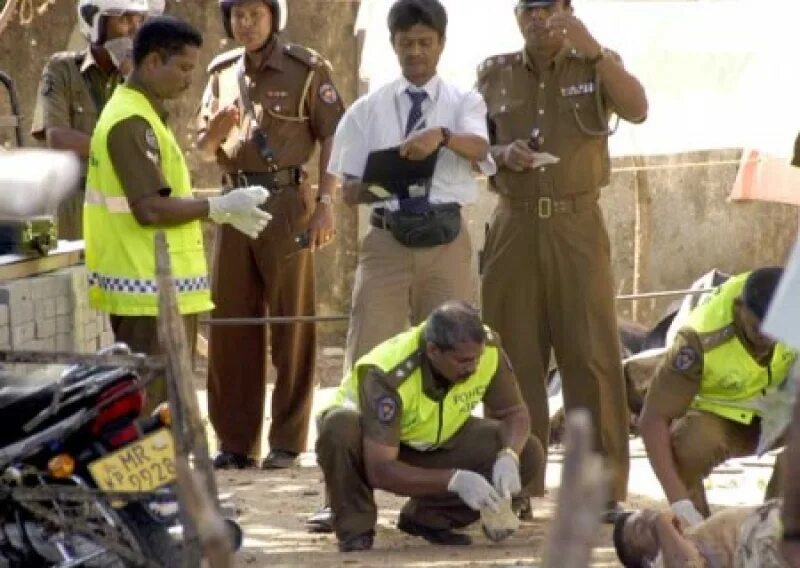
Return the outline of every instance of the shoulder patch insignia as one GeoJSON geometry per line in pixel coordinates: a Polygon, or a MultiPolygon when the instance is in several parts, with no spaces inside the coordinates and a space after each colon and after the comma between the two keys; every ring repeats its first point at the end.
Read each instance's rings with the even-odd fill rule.
{"type": "Polygon", "coordinates": [[[376,404],[376,415],[379,421],[384,424],[387,424],[393,421],[397,413],[398,408],[396,400],[392,396],[384,395],[377,399],[376,404]]]}
{"type": "Polygon", "coordinates": [[[287,44],[285,47],[285,52],[296,59],[311,67],[317,67],[326,63],[323,57],[319,53],[312,49],[302,45],[296,44],[287,44]]]}
{"type": "Polygon", "coordinates": [[[319,89],[319,93],[320,99],[324,102],[328,104],[335,104],[339,99],[338,94],[336,90],[332,84],[326,82],[321,85],[319,89]]]}
{"type": "Polygon", "coordinates": [[[671,365],[673,369],[679,372],[685,372],[695,365],[699,359],[699,355],[696,350],[688,346],[684,346],[679,351],[677,355],[673,358],[671,365]]]}

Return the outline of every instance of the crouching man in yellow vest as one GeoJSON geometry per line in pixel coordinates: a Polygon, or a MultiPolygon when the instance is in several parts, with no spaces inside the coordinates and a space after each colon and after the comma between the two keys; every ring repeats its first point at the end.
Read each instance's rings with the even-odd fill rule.
{"type": "MultiPolygon", "coordinates": [[[[198,61],[202,37],[192,25],[171,17],[158,17],[145,22],[134,38],[134,70],[127,83],[117,88],[101,114],[91,139],[84,210],[84,229],[90,305],[109,314],[116,341],[127,343],[134,351],[150,354],[159,353],[156,325],[158,307],[155,265],[154,236],[159,229],[166,234],[181,314],[185,316],[188,338],[196,337],[196,314],[212,308],[200,220],[208,218],[217,223],[229,223],[254,239],[266,226],[270,216],[258,208],[269,194],[263,187],[239,188],[223,196],[204,199],[193,199],[189,172],[181,149],[168,125],[164,101],[178,97],[189,87],[198,61]]],[[[148,386],[148,409],[167,399],[163,377],[148,386]]]]}
{"type": "MultiPolygon", "coordinates": [[[[720,287],[709,301],[695,308],[665,357],[647,394],[639,425],[650,463],[663,488],[672,510],[694,526],[710,514],[702,481],[713,469],[729,458],[754,455],[762,432],[762,422],[759,402],[783,386],[797,357],[795,352],[760,332],[760,326],[783,271],[775,266],[735,276],[720,287]]],[[[767,491],[768,497],[776,497],[779,474],[777,465],[767,491]]]]}
{"type": "Polygon", "coordinates": [[[495,334],[483,325],[476,310],[464,302],[449,302],[436,309],[425,322],[381,344],[357,361],[341,384],[331,405],[320,414],[316,456],[324,473],[333,512],[333,525],[342,552],[372,548],[377,512],[372,490],[379,489],[410,497],[400,513],[398,529],[436,544],[469,545],[469,536],[452,531],[478,520],[480,509],[494,509],[525,487],[544,468],[543,449],[537,440],[529,435],[529,415],[512,370],[495,334]],[[472,411],[482,402],[485,418],[474,417],[472,411]]]}

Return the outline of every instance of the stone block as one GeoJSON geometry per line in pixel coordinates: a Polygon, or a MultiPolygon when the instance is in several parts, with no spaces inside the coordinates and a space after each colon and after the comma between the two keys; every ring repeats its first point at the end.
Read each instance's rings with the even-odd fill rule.
{"type": "Polygon", "coordinates": [[[73,333],[73,322],[71,316],[56,315],[56,333],[58,334],[73,333]]]}
{"type": "Polygon", "coordinates": [[[12,325],[10,330],[11,340],[11,344],[14,349],[24,349],[25,345],[33,341],[35,337],[35,325],[33,321],[30,321],[25,323],[17,325],[12,325]]]}
{"type": "Polygon", "coordinates": [[[0,326],[7,326],[9,323],[9,307],[6,305],[0,305],[0,326]]]}
{"type": "Polygon", "coordinates": [[[35,335],[37,339],[48,339],[56,336],[56,318],[40,319],[35,320],[35,335]]]}
{"type": "Polygon", "coordinates": [[[73,334],[62,333],[64,334],[57,334],[55,339],[56,343],[56,351],[75,351],[75,342],[73,334]]]}
{"type": "Polygon", "coordinates": [[[49,275],[47,276],[42,276],[30,279],[31,299],[36,300],[53,297],[57,295],[57,290],[56,279],[49,275]]]}
{"type": "Polygon", "coordinates": [[[12,326],[20,325],[34,320],[34,302],[31,300],[22,300],[9,304],[9,321],[12,326]]]}
{"type": "Polygon", "coordinates": [[[7,324],[0,327],[0,349],[7,349],[11,347],[10,334],[10,328],[7,324]]]}
{"type": "Polygon", "coordinates": [[[56,297],[48,297],[34,302],[34,316],[37,321],[45,319],[54,319],[56,316],[56,297]]]}
{"type": "Polygon", "coordinates": [[[85,324],[83,328],[84,332],[84,336],[87,341],[92,339],[96,339],[98,337],[99,333],[98,327],[96,321],[90,321],[89,323],[85,324]]]}
{"type": "Polygon", "coordinates": [[[10,305],[29,300],[31,299],[31,291],[29,281],[26,279],[19,279],[6,282],[0,288],[0,304],[6,304],[10,305]]]}
{"type": "Polygon", "coordinates": [[[55,298],[56,304],[56,315],[59,316],[71,314],[73,310],[73,303],[70,297],[66,295],[60,295],[55,298]]]}

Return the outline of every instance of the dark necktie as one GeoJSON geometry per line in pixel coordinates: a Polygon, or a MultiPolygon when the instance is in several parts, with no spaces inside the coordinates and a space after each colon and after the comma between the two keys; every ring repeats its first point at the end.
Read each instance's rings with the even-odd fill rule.
{"type": "Polygon", "coordinates": [[[425,123],[424,121],[418,125],[418,123],[422,117],[422,107],[423,103],[428,97],[427,92],[423,91],[411,91],[410,89],[406,89],[406,93],[411,100],[412,104],[408,117],[405,132],[406,137],[416,128],[425,128],[425,123]]]}

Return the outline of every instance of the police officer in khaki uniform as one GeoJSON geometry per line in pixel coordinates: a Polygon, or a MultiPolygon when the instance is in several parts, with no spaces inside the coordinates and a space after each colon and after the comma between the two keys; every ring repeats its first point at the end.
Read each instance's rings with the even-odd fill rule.
{"type": "Polygon", "coordinates": [[[482,324],[476,309],[463,302],[449,302],[434,310],[425,322],[386,341],[358,360],[344,379],[332,403],[320,416],[317,453],[330,495],[334,528],[342,552],[372,548],[377,511],[372,490],[380,489],[411,497],[402,508],[397,526],[402,531],[441,545],[470,545],[471,539],[466,535],[452,532],[477,520],[481,509],[497,509],[544,469],[543,451],[537,439],[530,435],[528,413],[513,372],[496,335],[482,324]],[[482,401],[486,418],[472,417],[472,410],[482,401]]]}
{"type": "MultiPolygon", "coordinates": [[[[720,287],[712,298],[692,311],[687,324],[680,330],[656,374],[646,398],[639,425],[650,463],[663,488],[672,510],[694,525],[710,514],[702,481],[716,466],[730,458],[754,455],[762,433],[762,413],[758,403],[768,396],[789,396],[782,388],[797,357],[795,352],[760,332],[760,326],[783,271],[775,266],[735,276],[720,287]]],[[[780,456],[766,496],[775,497],[779,487],[780,456]]]]}
{"type": "MultiPolygon", "coordinates": [[[[154,355],[161,352],[157,330],[157,298],[155,290],[155,264],[152,240],[155,227],[165,231],[169,242],[184,242],[184,246],[171,251],[179,304],[188,338],[193,341],[197,333],[197,313],[212,309],[200,226],[196,224],[196,244],[183,234],[173,241],[170,233],[207,218],[218,223],[229,223],[252,239],[266,226],[269,216],[257,207],[267,198],[264,188],[246,188],[220,196],[203,199],[187,198],[192,187],[178,187],[173,182],[179,177],[189,181],[189,172],[181,155],[175,158],[176,149],[160,143],[153,124],[145,117],[152,115],[169,131],[169,115],[165,107],[165,100],[178,98],[186,92],[197,66],[202,37],[194,27],[174,18],[163,17],[147,20],[136,37],[136,62],[127,83],[118,88],[101,115],[93,136],[84,214],[90,304],[109,314],[115,341],[127,344],[134,352],[154,355]],[[180,275],[192,266],[188,285],[181,285],[180,275]],[[110,187],[109,178],[120,186],[121,200],[110,187]],[[124,112],[128,114],[109,126],[110,121],[124,112]],[[184,292],[191,297],[185,303],[181,296],[184,292]]],[[[166,382],[161,377],[148,385],[145,414],[167,399],[166,382]]]]}
{"type": "MultiPolygon", "coordinates": [[[[531,414],[532,430],[546,448],[549,424],[544,376],[553,347],[563,377],[566,408],[589,408],[595,425],[596,447],[605,454],[612,476],[610,499],[622,500],[626,497],[628,464],[628,414],[618,344],[608,236],[598,202],[599,190],[609,182],[608,119],[611,112],[633,121],[643,121],[648,107],[642,85],[623,68],[617,56],[600,45],[573,12],[569,0],[519,1],[515,11],[526,45],[522,51],[488,58],[479,68],[478,86],[487,103],[493,156],[499,171],[491,180],[491,189],[501,195],[486,238],[483,256],[482,301],[485,322],[502,335],[531,414]],[[558,163],[542,165],[543,152],[559,157],[558,163]]],[[[534,495],[545,490],[542,477],[529,488],[534,495]]]]}
{"type": "MultiPolygon", "coordinates": [[[[285,43],[278,33],[286,19],[286,6],[276,0],[220,0],[224,28],[244,47],[219,55],[209,66],[210,76],[200,111],[198,147],[206,159],[215,159],[224,173],[224,183],[231,187],[262,184],[272,192],[266,209],[275,219],[259,239],[253,242],[223,226],[217,237],[212,286],[216,318],[314,315],[315,292],[313,250],[329,243],[334,235],[332,200],[335,178],[325,172],[333,135],[344,107],[330,77],[329,65],[317,54],[304,46],[285,43]],[[303,167],[319,142],[320,185],[316,201],[303,167]],[[295,239],[307,231],[309,247],[301,249],[295,239]]],[[[209,347],[209,413],[222,449],[215,459],[216,468],[255,466],[252,455],[259,451],[266,383],[266,326],[227,326],[211,328],[209,347]]],[[[266,468],[288,468],[305,448],[313,393],[316,340],[314,323],[275,325],[271,330],[271,354],[277,373],[273,395],[269,438],[270,452],[261,465],[266,468]]]]}
{"type": "MultiPolygon", "coordinates": [[[[90,137],[102,108],[129,69],[131,61],[126,57],[133,36],[148,12],[148,0],[79,0],[78,8],[80,30],[89,43],[85,50],[78,52],[60,52],[53,55],[43,69],[32,124],[31,135],[54,149],[74,151],[85,162],[89,155],[90,137]]],[[[60,204],[58,215],[58,236],[70,240],[82,239],[83,183],[80,190],[60,204]]]]}

